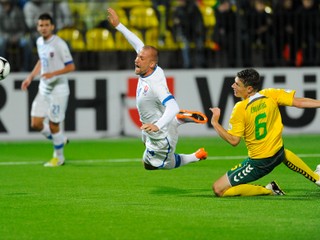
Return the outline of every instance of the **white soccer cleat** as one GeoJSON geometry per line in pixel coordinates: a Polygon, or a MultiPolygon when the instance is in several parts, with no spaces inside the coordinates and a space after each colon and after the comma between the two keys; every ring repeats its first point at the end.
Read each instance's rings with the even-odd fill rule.
{"type": "Polygon", "coordinates": [[[285,195],[285,192],[281,190],[281,189],[278,184],[274,181],[271,182],[264,187],[272,191],[273,193],[273,195],[285,195]]]}
{"type": "MultiPolygon", "coordinates": [[[[316,170],[314,172],[319,175],[320,178],[320,164],[318,166],[317,164],[316,170]]],[[[320,179],[319,180],[315,182],[320,188],[320,179]]]]}

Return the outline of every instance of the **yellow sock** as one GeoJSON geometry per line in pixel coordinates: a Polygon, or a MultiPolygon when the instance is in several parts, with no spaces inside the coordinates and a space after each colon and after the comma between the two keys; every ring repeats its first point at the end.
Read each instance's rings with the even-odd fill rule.
{"type": "Polygon", "coordinates": [[[314,172],[307,164],[305,164],[303,160],[299,158],[299,157],[289,150],[285,148],[285,152],[286,158],[284,161],[285,165],[291,169],[292,170],[301,174],[311,181],[314,182],[319,181],[320,179],[319,175],[314,172]]]}
{"type": "Polygon", "coordinates": [[[266,189],[265,187],[257,185],[247,184],[242,184],[230,188],[226,191],[224,192],[223,197],[240,196],[249,196],[268,195],[273,195],[273,194],[272,190],[266,189]]]}

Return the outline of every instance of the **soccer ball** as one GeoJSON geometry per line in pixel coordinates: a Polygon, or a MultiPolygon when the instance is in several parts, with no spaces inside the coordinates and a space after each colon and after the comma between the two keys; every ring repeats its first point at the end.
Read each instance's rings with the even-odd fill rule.
{"type": "Polygon", "coordinates": [[[0,81],[4,79],[9,75],[10,71],[10,64],[5,58],[1,57],[0,58],[0,81]]]}

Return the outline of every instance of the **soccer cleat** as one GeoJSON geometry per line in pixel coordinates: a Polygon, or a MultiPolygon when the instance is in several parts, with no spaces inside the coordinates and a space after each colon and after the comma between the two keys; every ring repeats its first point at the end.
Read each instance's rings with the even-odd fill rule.
{"type": "MultiPolygon", "coordinates": [[[[317,166],[315,172],[315,173],[319,175],[320,178],[320,164],[318,165],[317,166]]],[[[320,179],[314,183],[316,183],[316,186],[317,184],[320,188],[320,179]]]]}
{"type": "Polygon", "coordinates": [[[64,164],[64,161],[60,161],[57,157],[52,158],[48,163],[47,161],[44,165],[44,167],[56,167],[60,166],[64,164]]]}
{"type": "Polygon", "coordinates": [[[184,110],[180,110],[180,112],[176,115],[177,119],[184,123],[188,123],[191,122],[196,123],[203,124],[207,123],[208,119],[207,119],[206,115],[200,112],[194,111],[184,110]]]}
{"type": "Polygon", "coordinates": [[[202,148],[198,149],[195,153],[195,156],[200,160],[205,160],[207,158],[208,154],[205,150],[204,148],[202,148]]]}
{"type": "Polygon", "coordinates": [[[317,174],[320,176],[320,164],[318,165],[317,166],[315,172],[317,174]]]}
{"type": "Polygon", "coordinates": [[[274,196],[275,195],[285,195],[285,192],[281,190],[278,184],[274,181],[271,182],[264,187],[270,190],[272,190],[274,196]]]}

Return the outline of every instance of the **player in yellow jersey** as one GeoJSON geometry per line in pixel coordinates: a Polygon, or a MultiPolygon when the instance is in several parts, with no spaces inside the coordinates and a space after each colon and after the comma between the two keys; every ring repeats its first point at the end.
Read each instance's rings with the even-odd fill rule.
{"type": "Polygon", "coordinates": [[[300,158],[290,151],[284,148],[283,143],[282,134],[283,126],[279,106],[291,106],[299,108],[320,108],[320,100],[305,98],[296,98],[294,90],[274,89],[264,89],[260,91],[261,82],[259,73],[253,69],[247,69],[237,73],[235,80],[232,86],[236,97],[243,98],[234,107],[229,122],[229,126],[228,130],[224,129],[219,123],[220,113],[220,108],[210,108],[212,115],[211,123],[220,137],[230,144],[234,146],[238,145],[242,137],[246,144],[248,151],[248,158],[219,178],[213,185],[213,190],[216,196],[222,197],[231,196],[246,196],[269,195],[284,195],[284,193],[274,181],[264,186],[248,184],[268,174],[277,166],[282,162],[292,170],[304,175],[309,180],[320,186],[320,165],[318,165],[316,171],[311,170],[300,158]]]}

